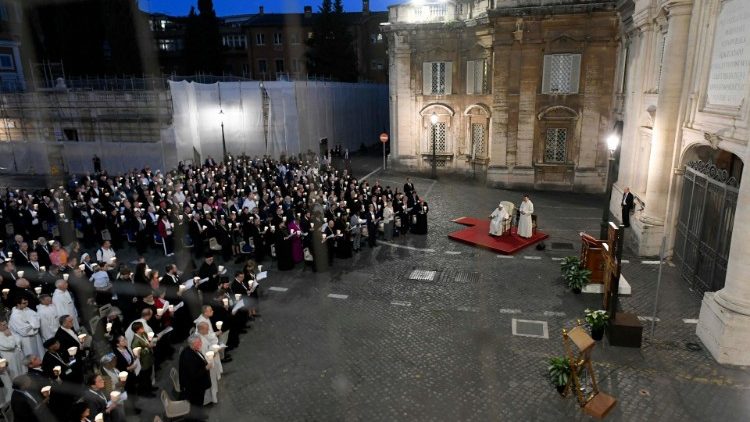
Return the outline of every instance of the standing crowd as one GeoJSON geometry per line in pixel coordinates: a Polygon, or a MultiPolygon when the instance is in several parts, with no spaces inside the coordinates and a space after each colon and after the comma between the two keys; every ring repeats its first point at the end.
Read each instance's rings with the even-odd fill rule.
{"type": "MultiPolygon", "coordinates": [[[[229,157],[224,164],[210,158],[201,166],[180,163],[177,169],[164,174],[146,169],[116,176],[100,172],[91,177],[73,177],[67,186],[41,191],[8,190],[0,200],[0,286],[0,403],[9,403],[17,421],[122,421],[127,414],[143,412],[142,400],[155,395],[154,374],[181,347],[173,377],[181,399],[190,403],[188,418],[204,420],[203,406],[218,402],[218,388],[224,364],[233,361],[228,352],[238,346],[240,337],[259,315],[260,284],[267,275],[260,263],[270,259],[282,271],[301,265],[323,272],[338,259],[348,259],[365,247],[376,247],[380,236],[385,240],[411,233],[426,234],[429,208],[408,180],[401,190],[357,180],[350,173],[296,159],[273,160],[229,157]],[[170,262],[161,271],[150,267],[143,256],[156,249],[170,262]],[[124,263],[117,253],[131,246],[140,258],[124,263]],[[243,265],[237,272],[225,267],[234,264],[243,265]]],[[[161,391],[162,401],[172,400],[167,392],[161,391]]]]}

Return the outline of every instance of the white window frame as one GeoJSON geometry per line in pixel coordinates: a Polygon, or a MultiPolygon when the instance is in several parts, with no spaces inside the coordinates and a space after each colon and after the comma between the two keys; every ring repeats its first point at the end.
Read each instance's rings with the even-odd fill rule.
{"type": "Polygon", "coordinates": [[[278,73],[285,73],[286,70],[284,69],[286,68],[284,59],[274,59],[274,63],[275,71],[278,73]],[[279,67],[279,62],[282,65],[280,66],[279,67]],[[281,69],[278,68],[281,67],[281,69]]]}
{"type": "Polygon", "coordinates": [[[578,94],[579,90],[581,71],[581,54],[554,54],[544,55],[544,62],[541,94],[556,95],[565,95],[578,94]],[[563,77],[567,74],[567,78],[563,77]]]}
{"type": "Polygon", "coordinates": [[[442,61],[438,61],[434,62],[423,62],[423,95],[435,95],[439,96],[450,95],[452,94],[452,62],[442,61]],[[433,84],[433,77],[436,78],[436,84],[433,84]],[[434,73],[437,71],[439,73],[435,77],[434,73]]]}
{"type": "Polygon", "coordinates": [[[265,34],[263,33],[256,33],[256,45],[261,46],[265,45],[265,34]]]}
{"type": "Polygon", "coordinates": [[[257,61],[258,65],[258,69],[259,73],[264,74],[268,74],[268,61],[265,59],[258,59],[257,61]],[[261,67],[261,62],[264,65],[262,66],[261,67]],[[265,69],[262,68],[265,67],[265,69]]]}
{"type": "Polygon", "coordinates": [[[283,40],[283,36],[281,32],[275,32],[273,36],[274,40],[274,45],[282,45],[283,40]]]}

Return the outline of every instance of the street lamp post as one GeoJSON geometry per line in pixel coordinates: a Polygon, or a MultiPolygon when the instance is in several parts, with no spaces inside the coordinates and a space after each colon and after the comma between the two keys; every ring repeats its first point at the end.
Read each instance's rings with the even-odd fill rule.
{"type": "Polygon", "coordinates": [[[608,164],[608,170],[606,178],[606,190],[605,201],[602,213],[601,229],[600,234],[600,239],[607,239],[610,208],[610,203],[612,190],[612,186],[614,182],[613,178],[615,159],[615,153],[619,145],[620,140],[618,135],[612,134],[607,137],[607,145],[609,153],[608,164]]]}
{"type": "Polygon", "coordinates": [[[432,127],[432,161],[431,176],[433,179],[437,178],[437,171],[436,148],[436,142],[437,128],[438,118],[437,113],[433,112],[430,118],[431,123],[432,127]]]}
{"type": "MultiPolygon", "coordinates": [[[[227,152],[225,138],[224,124],[223,120],[223,116],[222,115],[221,128],[222,143],[223,155],[223,160],[226,161],[227,159],[227,152]]],[[[219,114],[223,115],[223,111],[219,114]]]]}
{"type": "Polygon", "coordinates": [[[220,82],[217,83],[218,95],[219,105],[220,109],[219,114],[221,121],[220,125],[221,129],[223,161],[226,162],[227,160],[227,153],[225,137],[224,126],[224,114],[222,105],[221,96],[220,82]]]}

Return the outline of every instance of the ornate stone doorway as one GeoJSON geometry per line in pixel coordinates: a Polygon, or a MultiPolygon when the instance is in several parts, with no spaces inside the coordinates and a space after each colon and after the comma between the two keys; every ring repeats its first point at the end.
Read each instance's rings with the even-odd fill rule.
{"type": "Polygon", "coordinates": [[[699,147],[691,154],[693,159],[687,162],[683,176],[682,193],[677,223],[674,250],[674,258],[681,271],[682,278],[690,284],[692,288],[700,293],[719,290],[724,287],[737,199],[739,182],[743,165],[739,158],[730,153],[705,147],[699,147]]]}

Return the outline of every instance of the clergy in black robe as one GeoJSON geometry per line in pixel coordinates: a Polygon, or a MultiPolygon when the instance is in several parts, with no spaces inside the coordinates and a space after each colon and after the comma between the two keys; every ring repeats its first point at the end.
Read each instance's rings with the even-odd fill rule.
{"type": "Polygon", "coordinates": [[[421,200],[414,206],[414,214],[413,214],[416,218],[416,222],[412,228],[412,232],[416,234],[427,234],[428,230],[428,226],[427,217],[429,210],[429,208],[426,202],[421,200]]]}
{"type": "Polygon", "coordinates": [[[287,227],[285,222],[282,221],[276,233],[276,250],[278,266],[278,269],[282,271],[290,270],[294,268],[294,264],[292,256],[291,235],[287,227]]]}
{"type": "Polygon", "coordinates": [[[197,334],[193,334],[188,339],[188,346],[184,348],[180,354],[178,368],[180,385],[182,389],[181,398],[189,401],[191,405],[191,410],[190,419],[200,420],[204,418],[203,410],[204,396],[206,390],[211,387],[210,371],[211,363],[207,362],[200,352],[202,344],[201,337],[197,334]]]}

